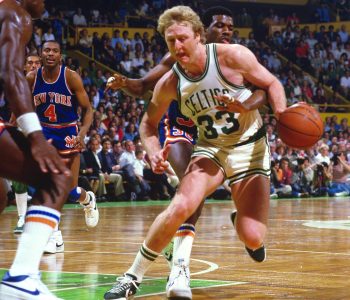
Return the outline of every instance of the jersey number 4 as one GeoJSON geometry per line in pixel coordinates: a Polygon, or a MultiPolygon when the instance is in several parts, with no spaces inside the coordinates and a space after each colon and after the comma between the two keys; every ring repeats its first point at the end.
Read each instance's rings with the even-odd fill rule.
{"type": "Polygon", "coordinates": [[[199,125],[204,125],[205,127],[205,132],[204,134],[207,139],[213,139],[218,137],[219,136],[218,132],[216,128],[214,128],[215,122],[216,121],[220,120],[225,119],[227,125],[221,128],[222,133],[228,135],[235,131],[239,130],[239,124],[238,120],[234,118],[234,113],[232,113],[225,111],[218,111],[215,115],[215,121],[214,121],[212,116],[208,115],[203,115],[198,117],[197,121],[199,125]]]}
{"type": "Polygon", "coordinates": [[[55,105],[51,104],[50,104],[46,110],[45,109],[44,116],[48,118],[50,122],[57,122],[57,115],[55,109],[55,105]]]}

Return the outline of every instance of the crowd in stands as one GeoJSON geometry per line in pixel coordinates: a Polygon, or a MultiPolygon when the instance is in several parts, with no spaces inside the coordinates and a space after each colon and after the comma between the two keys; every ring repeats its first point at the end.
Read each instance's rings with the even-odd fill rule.
{"type": "MultiPolygon", "coordinates": [[[[138,133],[138,128],[147,99],[131,97],[120,91],[105,91],[105,85],[111,73],[98,68],[95,61],[91,59],[87,67],[82,67],[79,62],[66,55],[66,49],[64,41],[64,28],[68,23],[78,26],[121,23],[125,22],[125,17],[136,13],[139,17],[156,16],[165,8],[171,6],[171,1],[123,1],[112,14],[105,14],[95,9],[84,14],[80,8],[66,13],[53,8],[35,27],[34,39],[30,51],[40,50],[41,41],[53,39],[62,41],[62,50],[65,64],[78,72],[81,76],[90,100],[95,110],[93,125],[86,139],[87,149],[81,154],[81,182],[97,193],[100,200],[107,198],[116,200],[153,199],[168,199],[174,192],[178,182],[172,170],[162,176],[154,174],[147,163],[138,133]]],[[[318,105],[319,111],[334,112],[350,111],[348,108],[332,106],[334,104],[343,104],[340,95],[350,98],[350,45],[349,34],[345,25],[336,30],[333,26],[321,26],[319,31],[311,32],[308,26],[301,26],[298,16],[294,12],[283,18],[270,9],[264,19],[266,24],[285,22],[283,31],[276,31],[263,41],[257,41],[252,31],[247,38],[240,37],[238,29],[235,31],[232,42],[242,44],[251,49],[261,63],[281,80],[284,85],[289,105],[302,101],[318,105]],[[326,85],[332,88],[331,96],[326,92],[326,85]],[[287,64],[282,61],[281,54],[288,59],[287,64]],[[299,65],[301,69],[296,69],[294,64],[299,65]]],[[[270,144],[272,161],[271,192],[272,197],[297,197],[330,195],[334,196],[349,195],[350,153],[349,127],[347,119],[338,120],[336,116],[327,118],[325,122],[325,132],[321,141],[311,149],[304,151],[291,150],[279,139],[276,129],[276,120],[269,111],[263,118],[268,134],[270,144]]],[[[129,77],[141,77],[159,62],[167,50],[164,42],[159,35],[149,36],[148,32],[138,32],[130,37],[127,28],[115,30],[111,37],[106,33],[100,37],[97,32],[90,37],[86,29],[81,30],[77,48],[90,57],[94,48],[94,59],[129,77]]],[[[314,17],[326,22],[326,11],[336,9],[342,20],[346,19],[345,12],[349,11],[350,1],[317,1],[314,17]]],[[[238,25],[251,26],[253,18],[244,8],[235,21],[238,25]]],[[[199,12],[203,9],[198,1],[191,1],[193,7],[197,7],[199,12]]]]}

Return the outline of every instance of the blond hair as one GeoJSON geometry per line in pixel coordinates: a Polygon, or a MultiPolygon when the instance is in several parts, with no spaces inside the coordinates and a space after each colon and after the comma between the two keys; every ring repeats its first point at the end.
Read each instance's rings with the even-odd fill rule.
{"type": "Polygon", "coordinates": [[[193,29],[194,33],[198,33],[203,39],[204,33],[204,28],[199,16],[188,6],[175,6],[171,8],[166,10],[165,10],[158,20],[158,25],[157,29],[160,34],[164,37],[165,31],[167,28],[176,23],[189,23],[193,29]]]}

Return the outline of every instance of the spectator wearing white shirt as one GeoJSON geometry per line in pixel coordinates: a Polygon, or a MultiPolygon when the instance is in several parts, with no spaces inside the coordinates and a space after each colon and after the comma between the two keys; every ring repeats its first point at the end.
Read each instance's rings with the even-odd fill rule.
{"type": "Polygon", "coordinates": [[[42,36],[42,41],[45,42],[49,41],[53,41],[55,40],[55,36],[54,36],[52,27],[49,27],[47,32],[43,34],[45,35],[42,36]]]}
{"type": "Polygon", "coordinates": [[[79,9],[78,7],[76,15],[75,13],[73,17],[73,22],[74,26],[86,26],[87,24],[86,18],[85,17],[82,13],[82,11],[80,7],[79,9]]]}

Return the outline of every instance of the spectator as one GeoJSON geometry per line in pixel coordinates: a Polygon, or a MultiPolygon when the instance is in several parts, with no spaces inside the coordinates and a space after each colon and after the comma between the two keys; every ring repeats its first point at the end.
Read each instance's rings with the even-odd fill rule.
{"type": "Polygon", "coordinates": [[[81,8],[78,8],[76,14],[74,14],[73,19],[73,25],[76,26],[87,26],[87,22],[85,17],[82,13],[82,12],[81,8]]]}
{"type": "Polygon", "coordinates": [[[148,164],[146,162],[144,158],[144,154],[143,150],[136,150],[135,152],[136,160],[135,160],[133,165],[136,177],[139,183],[141,188],[141,192],[140,199],[143,200],[147,200],[149,199],[148,194],[150,192],[151,188],[149,184],[144,178],[144,171],[145,167],[150,168],[148,164]]]}
{"type": "Polygon", "coordinates": [[[85,54],[91,57],[92,55],[92,48],[93,40],[92,38],[88,33],[87,29],[83,29],[80,33],[80,38],[78,42],[81,51],[85,54]]]}
{"type": "Polygon", "coordinates": [[[51,27],[50,26],[47,30],[46,34],[45,32],[44,35],[42,37],[42,41],[43,43],[49,41],[54,41],[55,39],[55,37],[53,33],[53,28],[51,27]]]}
{"type": "Polygon", "coordinates": [[[350,172],[350,165],[347,161],[346,154],[345,152],[340,152],[335,154],[332,158],[332,180],[328,192],[330,196],[350,196],[350,183],[348,179],[350,172]]]}
{"type": "Polygon", "coordinates": [[[350,97],[350,70],[346,70],[344,75],[340,78],[340,85],[342,93],[346,96],[344,97],[350,97]]]}
{"type": "Polygon", "coordinates": [[[121,195],[125,193],[123,186],[123,178],[121,174],[117,173],[121,168],[117,163],[112,153],[110,152],[111,148],[111,143],[109,139],[105,138],[102,142],[102,150],[99,152],[98,157],[100,161],[101,165],[101,170],[103,174],[105,182],[109,184],[113,184],[113,192],[114,190],[113,197],[124,199],[121,195]]]}

